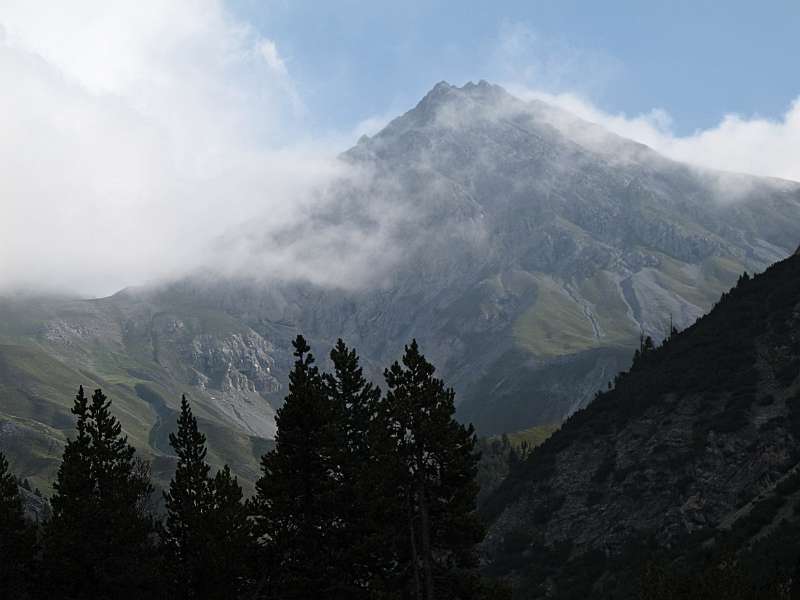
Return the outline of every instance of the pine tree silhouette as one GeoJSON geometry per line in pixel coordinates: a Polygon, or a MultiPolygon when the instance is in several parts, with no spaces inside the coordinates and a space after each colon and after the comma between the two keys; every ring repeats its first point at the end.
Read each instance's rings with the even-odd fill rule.
{"type": "Polygon", "coordinates": [[[178,458],[176,470],[168,490],[164,495],[167,512],[163,541],[166,560],[166,574],[171,597],[184,599],[203,598],[215,599],[235,596],[247,586],[247,570],[251,555],[251,536],[241,488],[226,465],[214,478],[210,477],[210,467],[206,461],[207,451],[205,435],[200,432],[187,399],[182,396],[177,432],[169,435],[170,443],[178,458]]]}
{"type": "Polygon", "coordinates": [[[0,452],[0,598],[28,598],[29,582],[33,574],[33,564],[35,545],[35,531],[31,524],[26,521],[16,478],[9,471],[9,464],[4,454],[0,452]]]}
{"type": "Polygon", "coordinates": [[[341,475],[336,461],[338,436],[335,412],[324,388],[322,379],[305,339],[298,335],[294,343],[296,361],[289,377],[289,393],[276,418],[278,427],[274,449],[262,458],[262,476],[256,484],[256,496],[253,504],[257,519],[259,537],[267,541],[262,560],[262,577],[269,576],[268,590],[272,597],[305,599],[334,597],[339,577],[332,557],[336,551],[336,519],[339,509],[336,505],[338,483],[341,475]]]}
{"type": "Polygon", "coordinates": [[[476,575],[477,559],[475,548],[485,534],[476,513],[477,484],[475,480],[477,472],[476,438],[472,427],[465,427],[454,420],[454,392],[434,376],[435,369],[420,352],[415,339],[406,349],[401,364],[395,363],[384,373],[388,387],[384,416],[387,420],[386,429],[397,457],[397,471],[386,475],[396,482],[396,495],[406,501],[406,553],[398,563],[406,575],[408,591],[425,600],[444,597],[465,597],[482,585],[476,575]]]}
{"type": "Polygon", "coordinates": [[[338,509],[335,553],[338,593],[344,597],[356,599],[369,597],[369,591],[379,584],[386,568],[386,544],[380,531],[385,525],[382,514],[376,511],[381,505],[376,493],[384,476],[378,456],[374,451],[371,436],[371,430],[382,392],[365,378],[356,351],[348,348],[340,338],[330,354],[334,372],[324,375],[326,391],[332,403],[332,413],[336,423],[337,442],[335,458],[339,474],[336,504],[338,509]]]}
{"type": "Polygon", "coordinates": [[[110,402],[100,389],[96,390],[90,404],[80,387],[72,412],[77,418],[77,437],[68,441],[58,473],[52,502],[53,514],[44,531],[43,583],[48,594],[76,599],[139,598],[154,594],[157,589],[155,549],[153,543],[154,523],[147,506],[152,492],[148,466],[136,457],[134,448],[129,445],[120,424],[110,412],[110,402]]]}

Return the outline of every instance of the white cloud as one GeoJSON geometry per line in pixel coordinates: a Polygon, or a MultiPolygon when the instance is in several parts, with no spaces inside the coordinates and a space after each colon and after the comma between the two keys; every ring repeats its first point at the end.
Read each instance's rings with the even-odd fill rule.
{"type": "Polygon", "coordinates": [[[748,117],[734,114],[724,115],[718,125],[683,136],[675,134],[672,128],[673,121],[667,111],[657,108],[640,115],[631,116],[606,112],[586,99],[571,93],[552,94],[509,83],[509,91],[525,100],[537,99],[559,107],[583,119],[597,124],[623,137],[638,141],[675,160],[707,168],[800,181],[800,96],[795,100],[779,119],[770,119],[756,116],[748,117]]]}
{"type": "Polygon", "coordinates": [[[590,100],[612,85],[621,67],[617,61],[602,52],[579,48],[560,40],[544,37],[525,23],[507,22],[502,25],[493,49],[487,60],[487,69],[495,75],[512,94],[524,99],[537,99],[559,107],[583,119],[597,124],[621,136],[638,141],[675,160],[703,167],[800,181],[800,95],[781,117],[770,119],[755,115],[722,115],[719,123],[688,135],[677,135],[673,128],[673,120],[666,109],[655,107],[636,116],[609,112],[600,108],[590,100]]]}
{"type": "Polygon", "coordinates": [[[656,107],[635,116],[605,111],[590,100],[599,96],[613,84],[623,67],[617,60],[601,51],[577,47],[565,41],[544,36],[524,22],[505,22],[500,28],[492,50],[488,53],[486,68],[515,96],[529,100],[537,99],[559,107],[585,120],[599,125],[621,136],[647,145],[670,158],[702,167],[800,181],[800,95],[781,117],[771,119],[755,115],[721,115],[719,123],[688,135],[675,134],[672,118],[667,110],[656,107]]]}
{"type": "Polygon", "coordinates": [[[350,139],[357,139],[363,136],[371,137],[379,132],[388,125],[390,121],[398,115],[390,115],[389,114],[369,117],[358,122],[351,132],[347,137],[350,139]]]}
{"type": "Polygon", "coordinates": [[[259,50],[270,69],[283,76],[287,76],[288,74],[283,58],[279,54],[276,44],[271,40],[268,39],[261,42],[259,46],[259,50]]]}
{"type": "Polygon", "coordinates": [[[288,70],[274,43],[231,17],[220,2],[187,0],[120,2],[98,1],[54,3],[27,0],[2,2],[0,13],[0,126],[0,289],[22,286],[72,290],[87,294],[111,293],[122,286],[178,273],[197,265],[212,264],[220,257],[209,254],[209,240],[255,219],[262,219],[265,227],[280,226],[295,219],[313,187],[339,173],[329,146],[316,144],[292,145],[288,140],[301,139],[303,108],[288,70]]]}
{"type": "MultiPolygon", "coordinates": [[[[343,166],[331,158],[362,134],[373,135],[390,120],[387,114],[363,120],[351,130],[312,137],[306,125],[308,114],[291,73],[291,63],[275,43],[232,16],[220,0],[119,1],[87,0],[54,3],[41,0],[0,0],[0,292],[19,287],[69,290],[88,295],[110,293],[124,286],[175,275],[199,266],[303,276],[324,282],[347,282],[348,270],[375,271],[363,262],[386,250],[387,228],[403,218],[376,201],[374,231],[332,227],[310,244],[278,249],[264,245],[257,232],[271,233],[302,222],[312,203],[318,207],[319,196],[311,193],[342,174],[343,166]],[[331,266],[330,251],[345,248],[351,252],[331,266]]],[[[728,116],[716,127],[685,137],[673,135],[668,113],[658,110],[634,117],[606,113],[576,93],[544,93],[536,89],[572,89],[587,61],[602,79],[615,68],[614,62],[554,44],[561,61],[549,60],[547,51],[525,67],[531,48],[545,50],[553,44],[512,25],[494,56],[513,93],[549,101],[625,136],[643,142],[673,158],[705,166],[800,180],[800,100],[779,120],[728,116]]]]}
{"type": "Polygon", "coordinates": [[[486,70],[500,81],[513,82],[518,86],[559,92],[567,90],[584,94],[592,95],[606,88],[622,69],[621,63],[612,56],[601,51],[582,48],[562,39],[544,35],[522,22],[506,21],[501,24],[495,44],[486,57],[486,70]]]}

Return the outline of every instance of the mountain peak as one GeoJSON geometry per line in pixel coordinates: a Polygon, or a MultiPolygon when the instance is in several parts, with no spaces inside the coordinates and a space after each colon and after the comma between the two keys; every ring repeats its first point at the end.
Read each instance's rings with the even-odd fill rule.
{"type": "Polygon", "coordinates": [[[450,95],[453,91],[459,89],[443,80],[433,86],[430,90],[421,100],[418,104],[424,106],[438,103],[450,95]]]}
{"type": "Polygon", "coordinates": [[[460,90],[465,92],[474,91],[484,92],[489,91],[501,91],[505,92],[504,88],[498,85],[489,82],[481,78],[477,83],[471,81],[467,82],[460,90]]]}
{"type": "Polygon", "coordinates": [[[495,104],[509,100],[516,100],[505,89],[482,79],[477,84],[471,81],[460,87],[451,84],[444,80],[437,83],[420,101],[415,108],[393,122],[396,127],[389,127],[391,131],[404,130],[411,126],[416,126],[433,121],[437,118],[440,109],[444,106],[459,104],[462,109],[484,105],[495,104]]]}
{"type": "Polygon", "coordinates": [[[444,80],[437,83],[422,99],[421,104],[429,104],[435,101],[437,102],[449,97],[466,96],[473,98],[490,98],[511,97],[505,89],[500,86],[482,79],[477,82],[469,81],[461,87],[452,85],[444,80]]]}

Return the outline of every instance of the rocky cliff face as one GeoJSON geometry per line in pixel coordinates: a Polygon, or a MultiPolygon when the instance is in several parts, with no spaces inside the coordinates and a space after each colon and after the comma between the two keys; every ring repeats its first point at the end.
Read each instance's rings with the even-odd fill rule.
{"type": "Polygon", "coordinates": [[[181,317],[173,313],[154,320],[151,334],[155,360],[163,367],[168,369],[178,380],[209,396],[215,407],[242,430],[263,437],[272,437],[274,433],[274,409],[267,399],[280,392],[282,385],[275,377],[274,346],[251,329],[236,327],[233,331],[208,332],[200,319],[181,317]]]}
{"type": "Polygon", "coordinates": [[[415,336],[458,393],[461,418],[475,422],[480,432],[495,433],[560,420],[583,405],[627,363],[641,332],[661,340],[672,323],[684,328],[694,322],[743,271],[758,271],[790,254],[800,236],[800,184],[698,170],[669,161],[644,146],[625,140],[540,102],[524,103],[485,81],[458,88],[442,82],[414,108],[371,138],[364,138],[341,158],[363,175],[333,187],[324,211],[285,237],[300,240],[335,239],[352,226],[369,241],[378,231],[382,249],[371,247],[369,273],[353,288],[332,290],[308,284],[221,282],[177,285],[162,293],[233,313],[269,340],[287,327],[304,332],[324,350],[340,335],[359,348],[374,376],[415,336]]]}
{"type": "Polygon", "coordinates": [[[753,280],[745,279],[697,324],[668,340],[662,347],[643,353],[629,372],[619,377],[614,390],[601,394],[590,406],[576,414],[499,488],[486,507],[493,524],[485,544],[488,563],[518,581],[531,597],[556,593],[560,585],[567,588],[578,564],[585,568],[587,557],[600,555],[604,561],[587,585],[596,591],[603,588],[602,578],[613,578],[612,559],[623,557],[628,548],[647,539],[659,547],[679,547],[684,557],[701,544],[734,543],[742,549],[775,531],[782,519],[796,520],[794,511],[800,504],[796,491],[800,464],[800,257],[790,257],[753,280]],[[558,554],[562,563],[547,577],[536,571],[533,562],[547,559],[547,555],[558,554]]]}

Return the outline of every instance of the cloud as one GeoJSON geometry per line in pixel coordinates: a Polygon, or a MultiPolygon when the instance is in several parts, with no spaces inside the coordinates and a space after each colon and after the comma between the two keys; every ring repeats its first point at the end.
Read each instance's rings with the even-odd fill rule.
{"type": "Polygon", "coordinates": [[[623,69],[619,61],[601,51],[581,48],[565,41],[542,35],[525,23],[505,21],[500,28],[492,50],[488,55],[486,67],[509,92],[525,100],[540,100],[565,110],[585,120],[599,125],[620,136],[640,142],[674,160],[707,168],[800,181],[800,159],[796,156],[800,145],[800,96],[788,106],[782,117],[770,119],[757,115],[724,114],[717,124],[688,135],[677,135],[673,128],[673,119],[665,108],[655,107],[635,116],[605,111],[590,99],[601,96],[623,69]]]}
{"type": "Polygon", "coordinates": [[[329,157],[335,154],[327,143],[309,143],[303,127],[304,109],[285,60],[274,43],[233,18],[218,1],[123,2],[87,1],[56,4],[28,1],[4,2],[0,19],[0,179],[0,290],[21,287],[76,291],[88,295],[111,293],[123,286],[181,273],[192,267],[226,261],[209,241],[258,219],[265,229],[282,227],[296,219],[311,196],[311,190],[339,175],[342,167],[329,157]]]}
{"type": "Polygon", "coordinates": [[[372,136],[376,134],[389,124],[390,121],[398,115],[393,115],[385,114],[383,115],[377,115],[369,117],[358,122],[351,132],[347,137],[349,139],[357,139],[363,136],[372,136]]]}
{"type": "Polygon", "coordinates": [[[487,55],[485,69],[500,82],[512,82],[518,88],[532,88],[554,92],[568,91],[585,95],[593,95],[605,89],[622,71],[622,65],[619,60],[602,51],[583,48],[563,39],[542,34],[524,23],[505,20],[500,26],[496,40],[487,55]]]}
{"type": "MultiPolygon", "coordinates": [[[[274,241],[307,225],[310,214],[322,212],[333,195],[324,191],[344,176],[362,178],[333,158],[362,134],[373,135],[390,120],[389,114],[366,118],[347,131],[310,132],[308,112],[293,74],[292,61],[273,40],[232,16],[221,0],[120,1],[91,0],[57,3],[32,0],[0,0],[0,273],[0,293],[22,287],[102,296],[122,287],[179,275],[203,266],[228,272],[302,277],[322,283],[349,284],[397,258],[390,245],[392,233],[409,215],[397,214],[399,203],[371,196],[367,224],[355,226],[337,222],[283,247],[274,241]]],[[[491,55],[495,76],[521,97],[544,99],[626,137],[634,138],[673,158],[709,167],[799,179],[800,100],[779,120],[728,116],[716,127],[683,138],[672,134],[670,117],[663,109],[632,117],[607,113],[585,99],[619,67],[612,59],[537,36],[522,26],[505,24],[502,41],[491,55]],[[597,81],[583,76],[588,64],[597,81]]]]}
{"type": "Polygon", "coordinates": [[[282,76],[288,76],[288,72],[285,64],[283,58],[279,55],[276,44],[272,40],[266,39],[261,42],[258,47],[260,52],[270,69],[282,76]]]}
{"type": "Polygon", "coordinates": [[[597,124],[620,136],[640,142],[674,160],[706,168],[800,181],[800,161],[797,152],[800,147],[800,96],[796,99],[779,119],[769,119],[757,116],[748,117],[734,114],[724,115],[717,125],[685,136],[676,135],[672,128],[673,120],[665,109],[656,108],[644,114],[631,116],[606,112],[585,98],[573,93],[550,93],[511,83],[507,86],[511,93],[528,100],[540,100],[563,109],[583,119],[597,124]]]}

